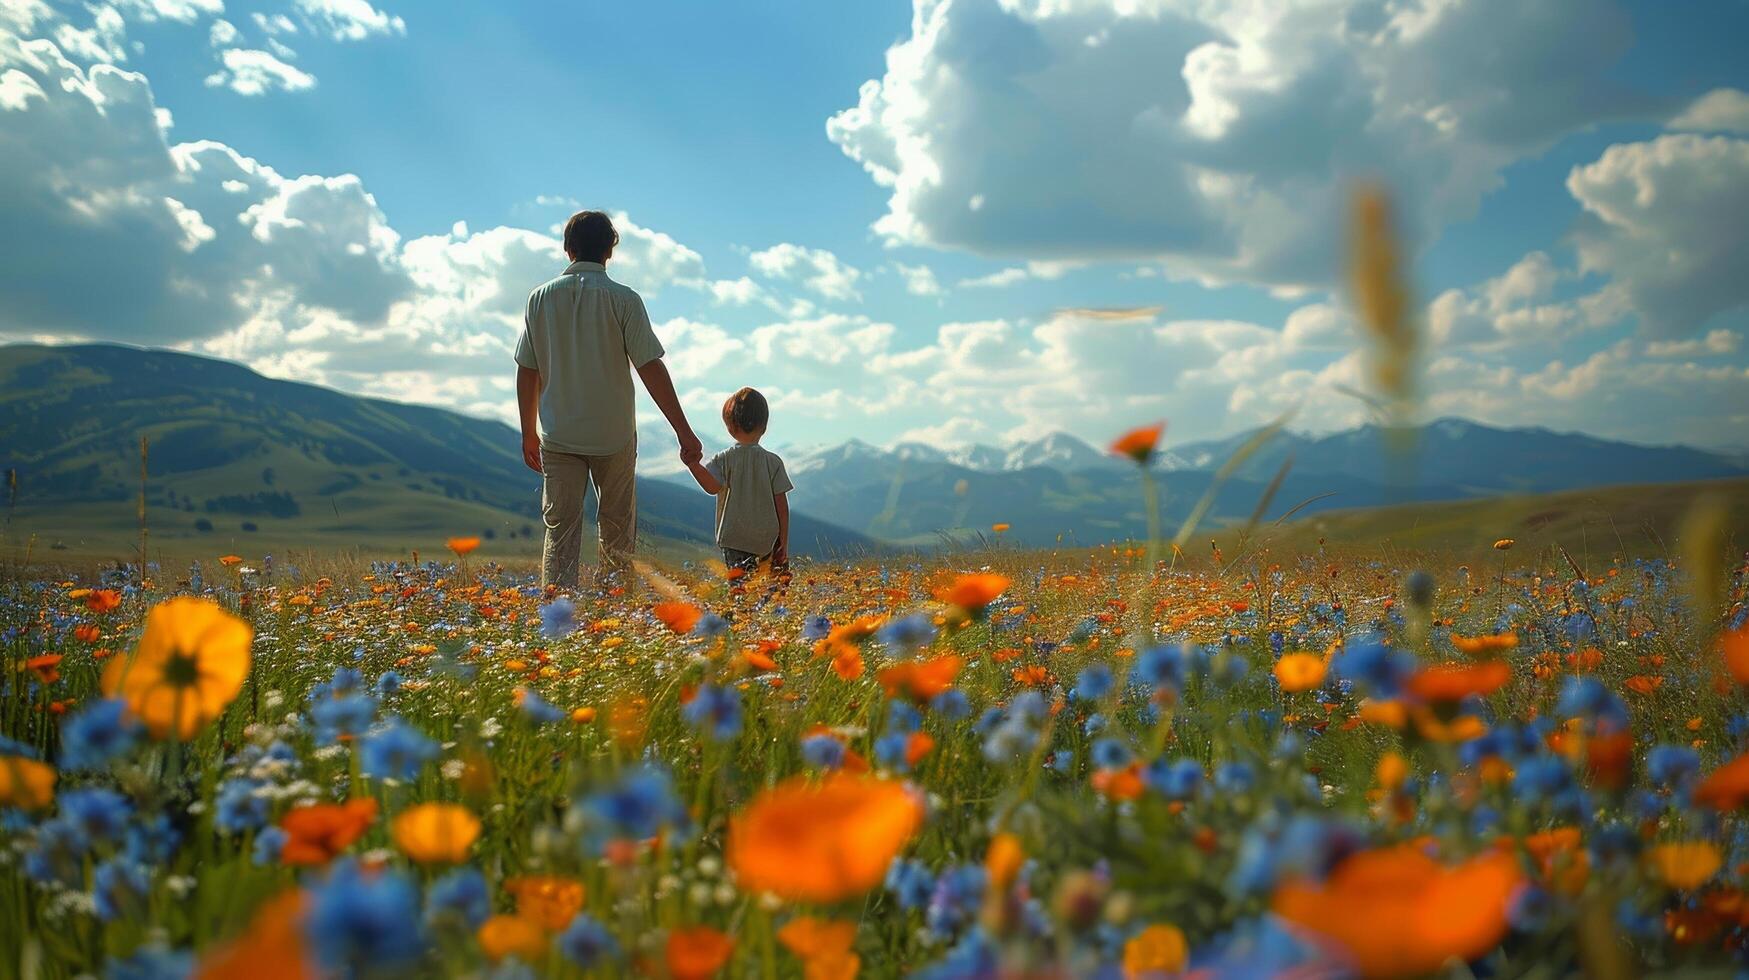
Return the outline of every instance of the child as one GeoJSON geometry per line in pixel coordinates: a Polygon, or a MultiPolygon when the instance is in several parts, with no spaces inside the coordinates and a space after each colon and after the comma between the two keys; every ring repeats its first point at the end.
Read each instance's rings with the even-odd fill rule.
{"type": "Polygon", "coordinates": [[[716,539],[728,567],[750,573],[766,560],[778,570],[787,565],[789,518],[786,493],[793,488],[780,457],[758,445],[768,425],[769,411],[766,399],[756,390],[746,386],[730,397],[723,406],[722,418],[735,445],[713,456],[708,462],[691,462],[688,468],[702,489],[716,496],[716,539]]]}

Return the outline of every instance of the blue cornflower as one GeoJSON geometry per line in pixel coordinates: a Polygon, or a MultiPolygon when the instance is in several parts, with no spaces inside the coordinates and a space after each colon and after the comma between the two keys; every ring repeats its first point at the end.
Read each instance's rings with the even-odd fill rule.
{"type": "Polygon", "coordinates": [[[1653,782],[1664,788],[1675,788],[1685,784],[1699,774],[1700,760],[1698,753],[1688,746],[1660,744],[1649,750],[1646,757],[1648,775],[1653,782]]]}
{"type": "Polygon", "coordinates": [[[706,684],[697,689],[692,700],[682,708],[682,715],[689,724],[705,733],[710,738],[718,740],[732,738],[740,732],[742,725],[742,709],[739,691],[732,687],[706,684]]]}
{"type": "Polygon", "coordinates": [[[983,901],[988,879],[985,869],[978,865],[962,865],[945,870],[937,879],[928,903],[925,918],[929,929],[938,936],[944,937],[956,933],[965,925],[975,920],[983,901]]]}
{"type": "Polygon", "coordinates": [[[951,948],[942,960],[915,973],[916,980],[984,980],[999,976],[998,962],[995,948],[981,927],[973,927],[951,948]]]}
{"type": "Polygon", "coordinates": [[[1131,683],[1136,686],[1176,690],[1182,688],[1184,680],[1184,659],[1178,649],[1167,646],[1155,646],[1142,651],[1135,658],[1131,673],[1131,683]]]}
{"type": "Polygon", "coordinates": [[[130,860],[140,864],[152,866],[166,863],[173,857],[181,842],[181,834],[168,814],[160,814],[142,817],[127,827],[125,851],[130,860]]]}
{"type": "Polygon", "coordinates": [[[36,828],[31,848],[25,855],[25,870],[28,877],[39,883],[57,882],[70,888],[82,886],[84,860],[89,848],[89,842],[79,828],[65,817],[59,817],[44,822],[36,828]]]}
{"type": "Polygon", "coordinates": [[[548,702],[531,688],[519,688],[518,705],[523,716],[537,725],[557,723],[567,717],[565,712],[548,702]]]}
{"type": "Polygon", "coordinates": [[[384,697],[391,696],[399,692],[404,680],[396,670],[388,670],[379,676],[376,685],[376,691],[378,695],[384,697]]]}
{"type": "Polygon", "coordinates": [[[1596,678],[1588,675],[1575,675],[1567,679],[1559,695],[1556,710],[1562,717],[1592,720],[1605,730],[1619,730],[1627,725],[1628,718],[1625,704],[1596,678]]]}
{"type": "Polygon", "coordinates": [[[1408,679],[1417,670],[1418,662],[1412,654],[1392,647],[1378,637],[1366,637],[1350,643],[1332,660],[1332,667],[1338,678],[1350,682],[1372,696],[1387,699],[1397,696],[1408,679]]]}
{"type": "Polygon", "coordinates": [[[907,753],[910,735],[900,732],[885,734],[874,741],[874,752],[877,762],[884,767],[899,772],[908,772],[910,768],[907,753]]]}
{"type": "Polygon", "coordinates": [[[1037,743],[1039,734],[1019,716],[1008,716],[985,737],[983,748],[985,756],[990,762],[999,764],[1014,761],[1029,755],[1037,743]]]}
{"type": "Polygon", "coordinates": [[[1077,677],[1072,693],[1075,699],[1085,701],[1096,701],[1106,696],[1114,686],[1114,678],[1110,667],[1104,664],[1094,664],[1083,669],[1077,677]]]}
{"type": "Polygon", "coordinates": [[[889,704],[887,724],[888,730],[903,733],[908,733],[916,730],[922,726],[922,714],[908,702],[902,701],[894,701],[889,704]]]}
{"type": "Polygon", "coordinates": [[[1101,738],[1092,745],[1091,757],[1095,766],[1102,769],[1118,769],[1127,766],[1133,756],[1127,743],[1115,738],[1101,738]]]}
{"type": "Polygon", "coordinates": [[[93,896],[96,914],[101,921],[109,922],[140,909],[150,889],[150,878],[145,868],[124,858],[115,858],[99,864],[93,873],[93,896]]]}
{"type": "Polygon", "coordinates": [[[471,931],[478,928],[491,914],[490,892],[481,872],[471,867],[463,867],[450,872],[432,883],[427,891],[425,912],[426,920],[436,929],[450,922],[458,922],[471,931]]]}
{"type": "Polygon", "coordinates": [[[105,699],[94,702],[66,719],[62,725],[60,768],[73,771],[105,769],[114,760],[127,754],[137,741],[141,726],[128,715],[125,703],[117,699],[105,699]]]}
{"type": "Polygon", "coordinates": [[[890,864],[886,875],[885,886],[902,909],[917,909],[928,903],[935,887],[935,878],[924,864],[914,859],[900,858],[890,864]]]}
{"type": "Polygon", "coordinates": [[[330,971],[346,974],[368,974],[410,967],[423,951],[424,941],[417,887],[405,874],[391,869],[364,874],[353,860],[343,860],[335,865],[325,879],[311,889],[303,932],[318,961],[330,971]]]}
{"type": "Polygon", "coordinates": [[[62,793],[59,798],[62,819],[67,820],[82,833],[87,840],[95,842],[120,842],[133,808],[128,799],[115,791],[103,788],[83,788],[62,793]]]}
{"type": "Polygon", "coordinates": [[[580,969],[590,970],[606,961],[617,959],[621,950],[616,939],[600,921],[585,913],[578,913],[557,938],[558,949],[564,956],[580,969]]]}
{"type": "Polygon", "coordinates": [[[256,780],[244,777],[235,777],[221,784],[215,800],[215,824],[222,832],[235,835],[260,828],[266,823],[269,815],[269,801],[256,792],[263,786],[256,780]]]}
{"type": "Polygon", "coordinates": [[[671,778],[659,769],[645,767],[627,771],[617,784],[606,790],[586,797],[580,804],[590,841],[597,849],[612,839],[644,840],[656,836],[664,827],[685,828],[690,824],[686,810],[674,793],[671,778]]]}
{"type": "Polygon", "coordinates": [[[816,615],[807,618],[804,622],[801,637],[806,642],[813,642],[825,638],[830,632],[832,625],[830,620],[826,616],[816,615]]]}
{"type": "Polygon", "coordinates": [[[1574,783],[1572,772],[1565,761],[1557,757],[1544,755],[1525,759],[1520,762],[1514,774],[1513,786],[1515,794],[1529,802],[1537,802],[1551,798],[1573,787],[1574,783]]]}
{"type": "Polygon", "coordinates": [[[929,645],[935,638],[936,628],[931,618],[925,614],[918,613],[891,620],[875,632],[875,639],[882,644],[901,650],[915,650],[929,645]]]}
{"type": "Polygon", "coordinates": [[[438,756],[441,750],[438,744],[397,717],[391,716],[384,725],[367,734],[361,741],[361,768],[364,774],[376,779],[389,779],[410,780],[416,778],[421,767],[438,756]]]}
{"type": "Polygon", "coordinates": [[[1094,735],[1104,730],[1108,724],[1108,720],[1104,714],[1095,712],[1089,715],[1082,723],[1082,731],[1088,735],[1094,735]]]}
{"type": "Polygon", "coordinates": [[[715,613],[706,612],[699,618],[690,635],[708,638],[714,638],[722,635],[730,630],[731,624],[727,619],[715,613]]]}
{"type": "Polygon", "coordinates": [[[950,720],[964,719],[970,712],[970,704],[965,694],[956,688],[951,688],[937,695],[929,704],[930,710],[950,720]]]}
{"type": "Polygon", "coordinates": [[[557,640],[569,635],[578,627],[575,604],[568,598],[561,596],[540,608],[541,632],[548,640],[557,640]]]}
{"type": "MultiPolygon", "coordinates": [[[[374,720],[377,705],[375,699],[360,693],[347,693],[336,696],[319,698],[311,704],[310,713],[316,727],[316,739],[320,745],[334,744],[343,736],[356,737],[362,735],[370,726],[374,720]]],[[[343,672],[358,673],[344,668],[336,671],[337,676],[343,672]]]]}
{"type": "Polygon", "coordinates": [[[822,769],[834,770],[842,766],[845,758],[846,749],[842,741],[829,735],[818,734],[802,739],[800,745],[802,757],[809,766],[822,769]]]}
{"type": "Polygon", "coordinates": [[[254,839],[251,859],[256,866],[273,866],[279,863],[288,835],[278,826],[269,826],[261,829],[254,839]]]}
{"type": "Polygon", "coordinates": [[[1019,720],[1043,720],[1048,712],[1048,706],[1042,694],[1035,690],[1026,690],[1014,696],[1007,707],[1009,717],[1019,720]]]}
{"type": "Polygon", "coordinates": [[[1252,790],[1256,780],[1255,771],[1251,765],[1245,762],[1229,762],[1216,769],[1213,781],[1217,790],[1226,793],[1241,794],[1252,790]]]}
{"type": "Polygon", "coordinates": [[[1144,781],[1157,792],[1171,800],[1184,800],[1194,796],[1203,782],[1204,772],[1202,765],[1195,760],[1187,758],[1172,759],[1160,758],[1149,764],[1144,772],[1144,781]]]}

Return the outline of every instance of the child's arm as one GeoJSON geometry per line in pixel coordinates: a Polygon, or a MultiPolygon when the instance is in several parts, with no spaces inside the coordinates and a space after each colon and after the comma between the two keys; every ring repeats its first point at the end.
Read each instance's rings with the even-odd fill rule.
{"type": "Polygon", "coordinates": [[[774,500],[779,530],[777,542],[772,555],[772,561],[774,565],[782,565],[787,564],[787,548],[789,532],[789,511],[786,492],[779,492],[774,495],[774,500]]]}
{"type": "Polygon", "coordinates": [[[688,470],[704,492],[714,495],[720,494],[721,486],[717,479],[711,474],[702,461],[694,460],[688,464],[688,470]]]}

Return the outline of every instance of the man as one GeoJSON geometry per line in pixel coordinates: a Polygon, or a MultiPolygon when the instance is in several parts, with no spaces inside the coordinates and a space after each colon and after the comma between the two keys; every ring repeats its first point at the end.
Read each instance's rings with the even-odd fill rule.
{"type": "Polygon", "coordinates": [[[575,587],[578,582],[584,499],[591,480],[597,491],[601,584],[623,572],[636,546],[635,466],[637,449],[632,368],[675,432],[683,465],[702,458],[702,447],[684,415],[640,295],[608,277],[605,266],[619,240],[610,218],[601,211],[583,211],[571,216],[564,229],[563,246],[571,262],[561,275],[534,290],[527,303],[525,327],[514,354],[524,463],[543,476],[543,585],[575,587]]]}

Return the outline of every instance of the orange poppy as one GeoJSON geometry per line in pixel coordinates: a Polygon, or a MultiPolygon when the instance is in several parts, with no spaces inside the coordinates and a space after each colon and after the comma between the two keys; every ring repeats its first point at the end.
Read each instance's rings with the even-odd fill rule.
{"type": "Polygon", "coordinates": [[[791,920],[778,930],[777,938],[789,951],[803,961],[810,976],[825,973],[818,967],[827,967],[856,957],[850,952],[854,943],[857,926],[854,922],[824,920],[809,916],[802,916],[791,920]]]}
{"type": "Polygon", "coordinates": [[[26,660],[23,665],[25,669],[34,674],[42,684],[52,684],[59,680],[60,676],[58,667],[64,657],[59,654],[43,654],[26,660]]]}
{"type": "Polygon", "coordinates": [[[243,560],[241,557],[233,554],[227,554],[218,559],[222,566],[229,568],[240,564],[243,560]]]}
{"type": "Polygon", "coordinates": [[[1499,656],[1517,647],[1518,641],[1516,633],[1504,633],[1500,634],[1467,637],[1452,633],[1450,638],[1454,647],[1464,654],[1478,658],[1499,656]]]}
{"type": "Polygon", "coordinates": [[[1131,762],[1128,766],[1118,769],[1099,769],[1090,776],[1090,785],[1095,792],[1111,800],[1124,801],[1137,799],[1142,795],[1145,785],[1141,775],[1141,767],[1139,762],[1131,762]]]}
{"type": "Polygon", "coordinates": [[[1627,689],[1637,694],[1648,695],[1659,689],[1664,681],[1664,677],[1660,675],[1636,675],[1628,678],[1624,682],[1627,689]]]}
{"type": "Polygon", "coordinates": [[[683,635],[690,633],[695,627],[703,615],[702,610],[686,602],[670,601],[655,604],[651,609],[653,615],[675,633],[683,635]]]}
{"type": "Polygon", "coordinates": [[[1726,667],[1733,678],[1741,685],[1749,685],[1749,627],[1727,632],[1721,640],[1721,651],[1726,667]]]}
{"type": "Polygon", "coordinates": [[[305,953],[303,922],[307,900],[303,890],[292,888],[268,900],[259,907],[243,935],[236,940],[205,955],[194,973],[195,980],[307,980],[318,975],[305,953]]]}
{"type": "Polygon", "coordinates": [[[1137,980],[1144,977],[1159,977],[1182,972],[1187,964],[1189,951],[1188,943],[1182,931],[1171,924],[1154,924],[1143,929],[1124,944],[1123,969],[1126,980],[1137,980]]]}
{"type": "Polygon", "coordinates": [[[221,713],[241,689],[250,667],[252,628],[211,600],[183,596],[160,602],[147,615],[144,633],[132,654],[110,660],[100,682],[104,695],[125,700],[129,710],[157,739],[172,736],[186,741],[221,713]]]}
{"type": "Polygon", "coordinates": [[[889,697],[905,695],[919,702],[928,702],[951,687],[962,665],[962,659],[955,655],[946,655],[924,661],[910,660],[877,671],[877,679],[889,697]]]}
{"type": "Polygon", "coordinates": [[[1307,653],[1289,653],[1282,656],[1275,664],[1274,673],[1283,691],[1289,693],[1304,692],[1318,687],[1324,680],[1327,667],[1322,657],[1307,653]]]}
{"type": "Polygon", "coordinates": [[[88,609],[95,613],[106,613],[119,607],[122,601],[121,593],[117,590],[101,589],[92,591],[85,596],[85,603],[88,609]]]}
{"type": "Polygon", "coordinates": [[[1718,847],[1709,841],[1690,841],[1660,844],[1652,848],[1648,855],[1648,861],[1660,880],[1669,887],[1680,890],[1692,890],[1706,883],[1722,868],[1722,856],[1718,847]]]}
{"type": "Polygon", "coordinates": [[[1166,427],[1165,421],[1154,425],[1137,428],[1118,437],[1109,447],[1109,451],[1116,455],[1128,457],[1140,465],[1146,465],[1151,459],[1166,427]]]}
{"type": "Polygon", "coordinates": [[[548,936],[540,924],[517,915],[497,914],[487,919],[477,931],[477,938],[482,950],[489,959],[497,961],[514,955],[526,963],[539,963],[545,958],[548,936]]]}
{"type": "Polygon", "coordinates": [[[1494,549],[1503,551],[1511,549],[1515,543],[1515,539],[1507,538],[1503,538],[1495,541],[1493,545],[1494,549]]]}
{"type": "Polygon", "coordinates": [[[1573,897],[1582,891],[1588,878],[1590,865],[1588,854],[1582,845],[1581,831],[1575,827],[1562,827],[1527,836],[1523,842],[1524,848],[1536,861],[1541,876],[1559,893],[1573,897]]]}
{"type": "Polygon", "coordinates": [[[926,732],[919,730],[911,733],[907,738],[905,752],[906,761],[908,766],[914,767],[933,750],[936,744],[935,739],[926,732]]]}
{"type": "Polygon", "coordinates": [[[936,598],[970,613],[979,612],[1006,591],[1012,583],[1008,577],[994,573],[973,573],[960,576],[954,583],[936,593],[936,598]]]}
{"type": "Polygon", "coordinates": [[[991,887],[998,892],[1004,891],[1018,873],[1025,859],[1025,852],[1018,837],[1014,833],[1000,832],[993,837],[986,852],[985,867],[991,887]]]}
{"type": "Polygon", "coordinates": [[[0,806],[13,807],[24,810],[37,810],[47,807],[53,800],[57,774],[50,765],[21,756],[0,756],[0,806]]]}
{"type": "Polygon", "coordinates": [[[1285,919],[1332,939],[1348,951],[1362,975],[1369,977],[1413,976],[1435,972],[1449,959],[1474,960],[1496,947],[1507,931],[1507,904],[1522,883],[1517,861],[1508,853],[1492,852],[1451,867],[1440,865],[1413,844],[1352,854],[1338,865],[1322,884],[1296,879],[1277,888],[1273,902],[1274,911],[1285,919]]]}
{"type": "Polygon", "coordinates": [[[441,803],[423,803],[411,807],[395,817],[391,825],[391,835],[399,849],[414,861],[422,864],[439,863],[458,863],[465,860],[481,829],[480,819],[461,805],[441,803]]]}
{"type": "Polygon", "coordinates": [[[1048,669],[1041,665],[1030,665],[1016,668],[1012,672],[1013,680],[1024,686],[1036,687],[1043,686],[1050,681],[1050,675],[1048,669]]]}
{"type": "Polygon", "coordinates": [[[863,894],[880,883],[892,859],[921,828],[923,807],[902,784],[839,772],[816,784],[805,777],[793,777],[763,792],[730,820],[726,856],[742,887],[751,892],[767,891],[792,900],[831,902],[863,894]]]}
{"type": "Polygon", "coordinates": [[[447,540],[447,547],[459,557],[465,557],[477,549],[481,543],[481,539],[475,535],[468,537],[452,537],[447,540]]]}
{"type": "Polygon", "coordinates": [[[550,930],[562,930],[583,907],[586,895],[585,885],[575,879],[557,876],[520,876],[506,880],[503,889],[517,899],[517,914],[550,930]]]}
{"type": "Polygon", "coordinates": [[[373,798],[366,797],[350,800],[342,804],[312,804],[293,808],[282,817],[280,826],[287,836],[281,854],[281,861],[288,865],[321,865],[330,861],[363,835],[378,815],[378,802],[373,798]]]}
{"type": "Polygon", "coordinates": [[[1000,534],[1010,530],[1011,526],[1009,523],[1003,522],[993,523],[991,527],[993,533],[1000,534]]]}
{"type": "Polygon", "coordinates": [[[1491,660],[1473,664],[1455,662],[1432,665],[1422,668],[1409,678],[1407,686],[1410,693],[1423,701],[1434,702],[1456,702],[1472,695],[1487,695],[1505,685],[1511,678],[1511,667],[1505,660],[1491,660]]]}
{"type": "Polygon", "coordinates": [[[1697,785],[1693,792],[1693,800],[1722,811],[1729,811],[1741,808],[1749,799],[1749,753],[1720,766],[1697,785]]]}
{"type": "Polygon", "coordinates": [[[842,679],[848,681],[854,680],[862,675],[864,668],[864,662],[859,650],[853,646],[844,646],[834,655],[832,667],[835,673],[842,679]]]}
{"type": "Polygon", "coordinates": [[[670,930],[665,947],[665,958],[670,976],[676,980],[707,980],[726,964],[733,952],[734,939],[717,930],[704,925],[690,928],[670,930]]]}

